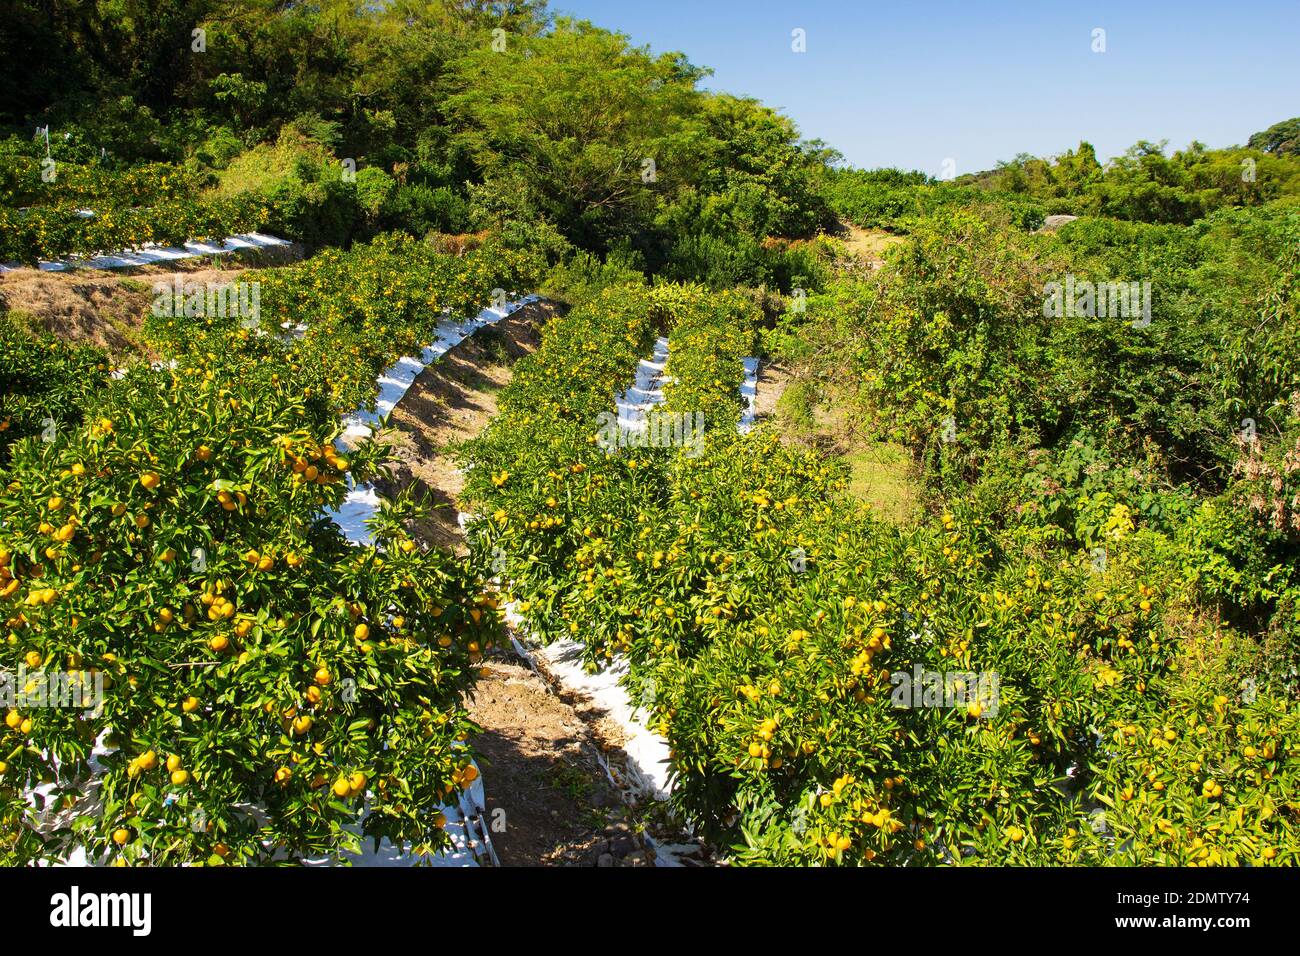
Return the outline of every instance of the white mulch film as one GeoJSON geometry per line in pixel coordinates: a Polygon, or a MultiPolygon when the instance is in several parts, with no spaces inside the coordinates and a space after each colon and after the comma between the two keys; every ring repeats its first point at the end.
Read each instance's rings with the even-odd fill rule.
{"type": "MultiPolygon", "coordinates": [[[[452,847],[437,855],[416,855],[408,845],[397,846],[385,837],[376,847],[374,840],[365,840],[360,853],[344,855],[345,860],[355,866],[400,867],[416,866],[473,867],[484,861],[499,863],[490,835],[481,773],[468,789],[461,792],[456,803],[442,807],[452,847]]],[[[476,317],[462,321],[448,318],[439,323],[434,341],[423,350],[419,359],[404,357],[378,378],[379,396],[375,412],[363,409],[346,417],[346,436],[354,441],[369,436],[380,419],[390,413],[423,369],[479,329],[494,324],[539,297],[530,294],[501,308],[484,308],[476,317]]],[[[49,810],[52,785],[39,785],[25,793],[32,805],[39,794],[47,806],[44,823],[53,828],[69,824],[76,816],[95,815],[101,810],[98,799],[97,758],[110,752],[99,738],[90,758],[92,775],[73,807],[59,811],[49,810]]],[[[370,544],[371,533],[365,522],[379,509],[379,496],[369,484],[352,487],[340,509],[327,512],[353,544],[370,544]]],[[[75,867],[103,865],[104,861],[88,859],[85,849],[77,846],[56,866],[75,867]]],[[[191,255],[200,255],[219,250],[197,243],[187,243],[185,247],[201,249],[191,255]]],[[[332,865],[327,857],[305,859],[306,866],[332,865]]],[[[226,245],[243,237],[228,239],[226,245]]],[[[134,262],[119,265],[139,265],[134,262]]]]}
{"type": "MultiPolygon", "coordinates": [[[[206,242],[188,241],[181,247],[165,247],[154,245],[146,245],[138,249],[107,254],[86,259],[74,257],[50,261],[40,261],[37,267],[42,271],[67,271],[79,268],[108,269],[135,267],[242,250],[266,248],[292,244],[287,240],[255,232],[231,236],[221,241],[206,242]]],[[[25,267],[21,263],[0,264],[0,273],[25,267]]]]}
{"type": "Polygon", "coordinates": [[[739,433],[747,433],[754,427],[758,380],[758,371],[760,360],[756,357],[743,358],[743,364],[745,376],[740,389],[745,405],[738,427],[739,433]]]}
{"type": "Polygon", "coordinates": [[[640,431],[646,429],[646,416],[650,409],[664,401],[663,387],[669,348],[669,339],[661,336],[656,339],[653,353],[649,359],[641,359],[638,363],[633,384],[621,395],[616,397],[615,402],[619,429],[632,431],[640,431]]]}

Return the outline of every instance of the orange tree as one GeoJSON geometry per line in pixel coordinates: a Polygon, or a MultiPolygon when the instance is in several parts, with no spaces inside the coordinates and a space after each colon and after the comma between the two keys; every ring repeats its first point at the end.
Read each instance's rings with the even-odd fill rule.
{"type": "Polygon", "coordinates": [[[8,445],[21,438],[33,435],[53,435],[55,430],[79,422],[88,400],[108,378],[109,368],[106,353],[92,346],[67,344],[50,336],[34,335],[20,326],[9,313],[0,313],[0,465],[6,460],[8,445]]]}
{"type": "Polygon", "coordinates": [[[58,857],[77,844],[95,858],[154,863],[259,861],[338,852],[357,843],[357,832],[437,848],[441,843],[439,806],[464,775],[466,719],[459,698],[471,679],[471,660],[495,633],[495,617],[463,570],[449,555],[417,549],[402,530],[406,506],[380,516],[375,547],[350,547],[319,509],[340,502],[348,476],[361,477],[380,466],[385,450],[370,444],[343,458],[330,442],[333,432],[252,359],[234,355],[212,380],[212,367],[180,367],[169,375],[135,372],[106,392],[89,423],[48,443],[27,439],[16,445],[0,504],[0,553],[5,557],[3,665],[10,671],[84,673],[90,686],[103,679],[100,710],[12,706],[3,732],[1,788],[7,799],[6,855],[17,860],[58,857]],[[53,785],[41,810],[81,807],[72,824],[52,830],[18,809],[17,795],[41,780],[53,785]],[[89,784],[99,799],[81,805],[89,784]]]}
{"type": "Polygon", "coordinates": [[[163,200],[151,207],[135,208],[123,205],[101,204],[92,216],[81,216],[75,204],[38,206],[23,210],[0,207],[0,260],[35,264],[38,260],[74,256],[91,256],[136,248],[146,244],[179,245],[187,241],[215,240],[261,228],[269,219],[269,205],[251,193],[230,197],[184,197],[163,200]]]}

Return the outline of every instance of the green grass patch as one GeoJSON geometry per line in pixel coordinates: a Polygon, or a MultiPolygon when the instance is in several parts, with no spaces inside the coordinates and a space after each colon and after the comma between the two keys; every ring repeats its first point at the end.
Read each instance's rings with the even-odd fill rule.
{"type": "Polygon", "coordinates": [[[868,504],[882,517],[896,524],[904,524],[910,521],[916,512],[918,503],[913,462],[904,448],[896,443],[875,443],[843,456],[851,470],[849,491],[854,497],[868,504]]]}

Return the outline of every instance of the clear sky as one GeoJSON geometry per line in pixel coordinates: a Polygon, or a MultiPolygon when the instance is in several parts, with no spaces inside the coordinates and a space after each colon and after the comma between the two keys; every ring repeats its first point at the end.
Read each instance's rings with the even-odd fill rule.
{"type": "Polygon", "coordinates": [[[1053,0],[991,2],[934,0],[551,0],[550,8],[628,35],[655,52],[682,50],[694,64],[714,70],[705,87],[756,98],[792,117],[805,137],[823,139],[855,166],[915,168],[939,176],[950,157],[956,174],[988,169],[1020,152],[1050,156],[1087,139],[1104,161],[1142,138],[1181,147],[1195,139],[1213,147],[1244,144],[1250,134],[1300,113],[1300,0],[1065,2],[1053,0]],[[806,53],[792,52],[792,30],[805,30],[806,53]],[[1095,28],[1105,29],[1105,52],[1092,52],[1095,28]]]}

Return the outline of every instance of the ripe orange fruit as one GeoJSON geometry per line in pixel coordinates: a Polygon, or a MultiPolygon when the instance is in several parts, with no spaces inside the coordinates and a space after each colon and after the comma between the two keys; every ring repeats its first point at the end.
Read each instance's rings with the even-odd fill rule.
{"type": "Polygon", "coordinates": [[[315,672],[314,679],[316,683],[322,686],[328,686],[332,681],[332,676],[330,672],[326,667],[322,666],[315,672]]]}
{"type": "Polygon", "coordinates": [[[229,639],[223,635],[216,635],[209,641],[209,645],[212,650],[217,652],[221,652],[225,650],[229,647],[229,639]]]}
{"type": "Polygon", "coordinates": [[[335,782],[332,789],[334,794],[338,797],[343,798],[349,796],[351,792],[351,787],[348,778],[344,777],[339,777],[335,782]]]}
{"type": "Polygon", "coordinates": [[[124,828],[117,828],[112,835],[113,842],[120,846],[126,844],[130,838],[130,833],[128,829],[124,828]]]}
{"type": "Polygon", "coordinates": [[[148,490],[155,490],[160,484],[161,480],[159,474],[152,472],[146,472],[140,476],[139,481],[142,486],[148,490]]]}
{"type": "Polygon", "coordinates": [[[171,773],[170,778],[171,783],[176,786],[184,786],[190,781],[190,775],[188,771],[183,769],[177,769],[171,773]]]}
{"type": "Polygon", "coordinates": [[[182,703],[182,708],[185,713],[191,713],[198,709],[199,701],[195,696],[188,696],[182,703]]]}

